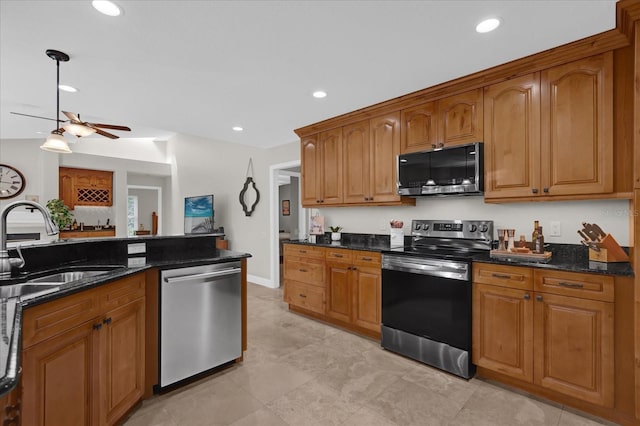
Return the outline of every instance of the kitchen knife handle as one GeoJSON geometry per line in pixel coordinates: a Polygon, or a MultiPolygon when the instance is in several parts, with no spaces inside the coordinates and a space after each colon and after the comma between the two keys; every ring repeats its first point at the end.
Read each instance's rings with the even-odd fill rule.
{"type": "Polygon", "coordinates": [[[583,284],[579,283],[563,282],[559,282],[558,285],[563,287],[576,288],[583,288],[584,286],[583,284]]]}

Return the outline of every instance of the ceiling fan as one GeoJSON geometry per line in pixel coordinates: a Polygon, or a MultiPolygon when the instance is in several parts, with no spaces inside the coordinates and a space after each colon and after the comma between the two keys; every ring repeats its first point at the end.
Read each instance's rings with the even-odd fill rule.
{"type": "Polygon", "coordinates": [[[59,90],[59,66],[61,61],[65,62],[69,61],[69,57],[66,53],[48,48],[46,51],[47,56],[56,61],[57,71],[56,87],[57,99],[57,117],[56,119],[15,112],[10,113],[34,118],[57,121],[57,128],[53,130],[42,149],[52,137],[60,143],[64,143],[67,149],[61,148],[60,152],[70,152],[62,135],[66,131],[78,137],[87,136],[94,133],[112,139],[116,139],[120,137],[100,129],[118,130],[123,132],[132,130],[126,126],[86,122],[81,120],[79,114],[62,111],[69,120],[60,120],[59,114],[60,110],[59,99],[60,95],[59,90]],[[61,127],[59,123],[67,123],[61,127]]]}

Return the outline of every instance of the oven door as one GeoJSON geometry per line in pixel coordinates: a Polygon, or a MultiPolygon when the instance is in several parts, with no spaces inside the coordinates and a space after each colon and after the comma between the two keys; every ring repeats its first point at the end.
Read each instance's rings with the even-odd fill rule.
{"type": "Polygon", "coordinates": [[[472,289],[470,275],[471,263],[467,262],[422,258],[403,255],[385,255],[383,257],[382,282],[382,324],[387,327],[399,330],[434,341],[443,343],[467,351],[471,351],[471,315],[472,289]]]}

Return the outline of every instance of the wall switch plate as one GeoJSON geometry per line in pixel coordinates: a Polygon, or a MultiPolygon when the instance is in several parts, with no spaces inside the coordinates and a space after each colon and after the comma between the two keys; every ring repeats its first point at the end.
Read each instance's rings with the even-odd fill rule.
{"type": "Polygon", "coordinates": [[[551,229],[550,236],[554,236],[557,237],[561,236],[561,222],[559,221],[552,221],[551,224],[551,229]]]}

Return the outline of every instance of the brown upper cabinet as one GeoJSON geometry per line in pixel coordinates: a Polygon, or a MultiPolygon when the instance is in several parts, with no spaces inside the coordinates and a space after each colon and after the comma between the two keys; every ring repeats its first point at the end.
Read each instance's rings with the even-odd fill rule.
{"type": "Polygon", "coordinates": [[[612,193],[613,186],[613,54],[609,52],[496,84],[485,88],[484,97],[485,106],[484,125],[485,157],[485,200],[495,200],[517,198],[531,198],[612,193]]]}
{"type": "Polygon", "coordinates": [[[483,141],[483,93],[481,88],[456,95],[425,103],[401,111],[402,127],[402,135],[400,152],[404,153],[430,150],[450,146],[483,141]]]}
{"type": "Polygon", "coordinates": [[[59,197],[69,209],[74,210],[75,206],[112,206],[113,202],[113,172],[109,171],[105,171],[59,167],[59,197]]]}
{"type": "Polygon", "coordinates": [[[342,129],[334,129],[302,139],[301,155],[302,173],[302,206],[334,205],[341,204],[343,200],[342,169],[342,129]]]}

